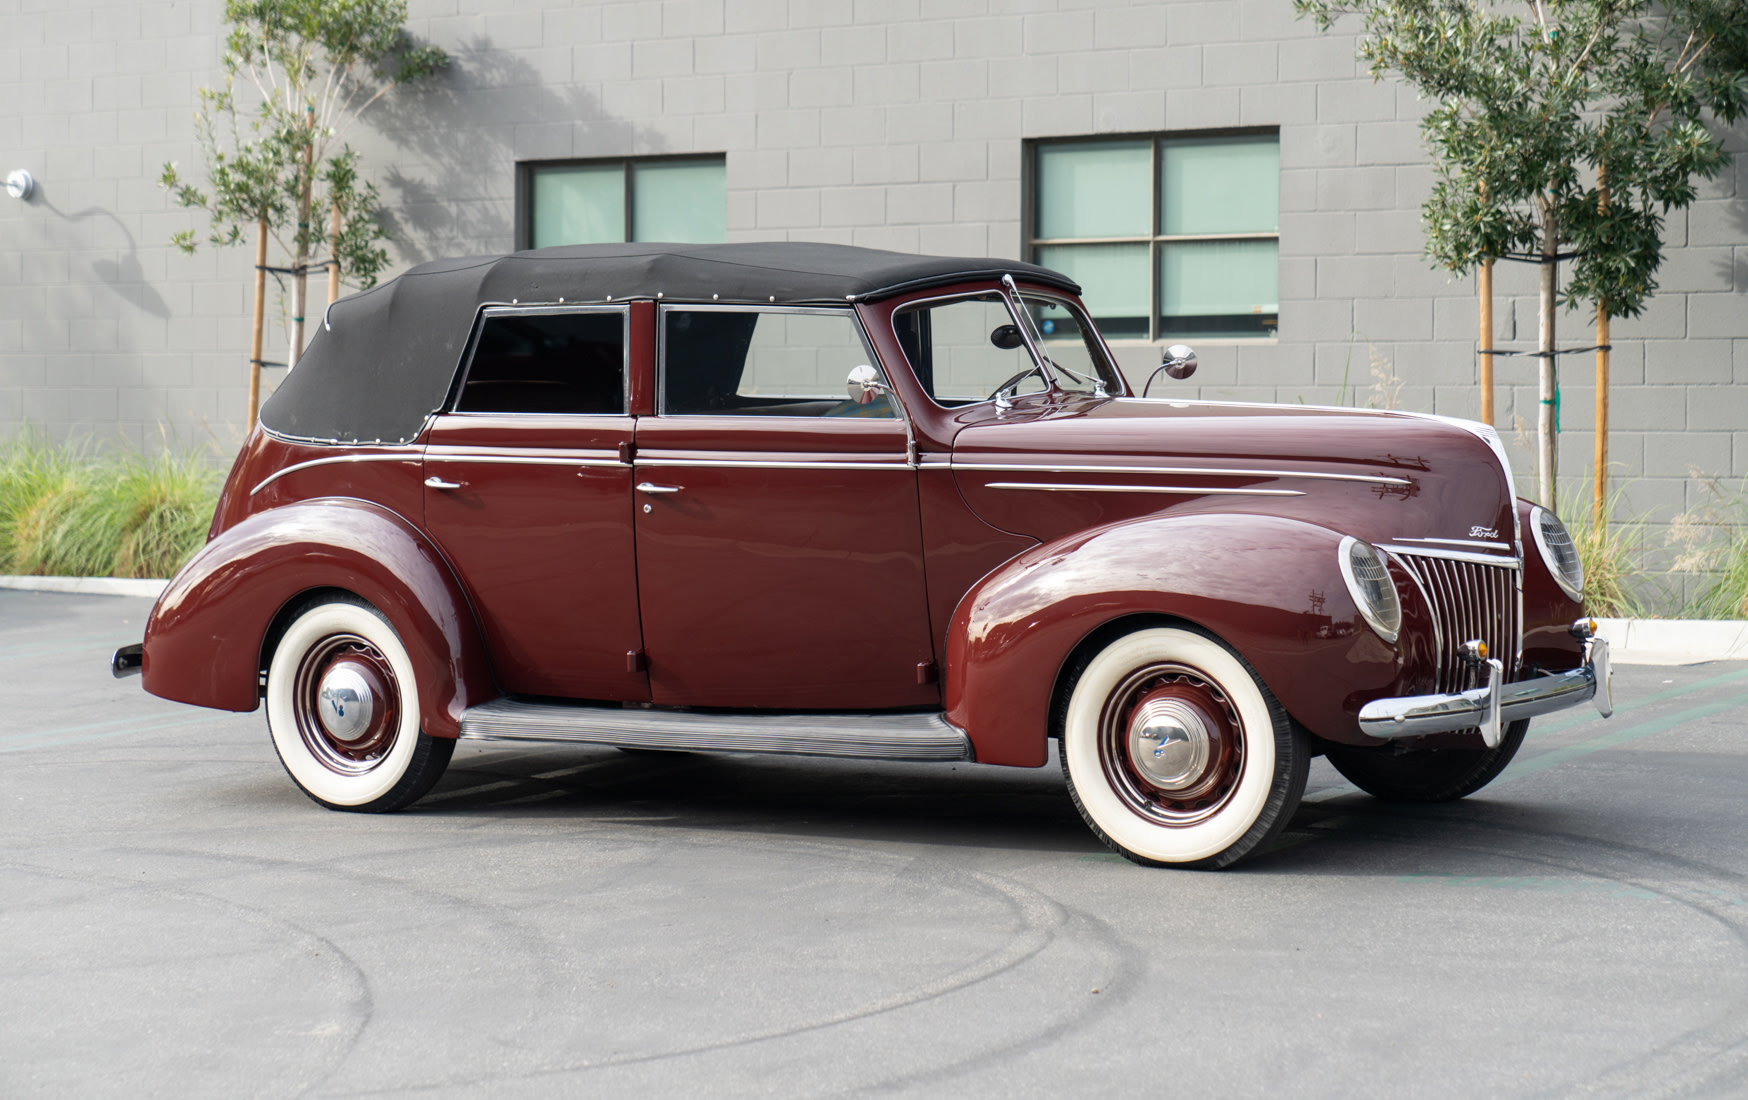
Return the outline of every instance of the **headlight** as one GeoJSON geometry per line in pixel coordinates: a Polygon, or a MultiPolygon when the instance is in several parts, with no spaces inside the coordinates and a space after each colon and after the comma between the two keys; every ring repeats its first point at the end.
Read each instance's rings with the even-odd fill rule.
{"type": "Polygon", "coordinates": [[[1531,509],[1530,526],[1538,549],[1551,574],[1564,592],[1573,600],[1582,602],[1583,580],[1583,566],[1576,547],[1568,531],[1557,515],[1539,506],[1531,509]]]}
{"type": "Polygon", "coordinates": [[[1378,551],[1368,543],[1352,537],[1344,537],[1338,551],[1341,572],[1348,589],[1365,620],[1385,642],[1395,643],[1401,626],[1401,606],[1395,586],[1378,551]]]}

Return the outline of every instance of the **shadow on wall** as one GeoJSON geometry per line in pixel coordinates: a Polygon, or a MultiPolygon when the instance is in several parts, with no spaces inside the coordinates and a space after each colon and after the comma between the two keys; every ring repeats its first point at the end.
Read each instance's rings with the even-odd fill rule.
{"type": "Polygon", "coordinates": [[[63,211],[50,202],[39,180],[38,195],[32,199],[63,221],[78,222],[94,217],[110,219],[126,240],[125,251],[119,261],[97,260],[90,263],[95,281],[107,287],[126,302],[158,319],[167,320],[171,314],[171,308],[146,280],[134,236],[125,223],[112,211],[93,206],[71,214],[63,211]]]}
{"type": "Polygon", "coordinates": [[[451,65],[438,80],[398,90],[372,110],[368,121],[389,142],[412,155],[420,175],[396,165],[387,171],[382,220],[402,260],[415,264],[444,256],[511,250],[515,240],[515,167],[518,159],[538,160],[665,151],[665,141],[650,129],[608,116],[597,95],[573,83],[554,87],[526,60],[477,36],[451,52],[451,65]],[[587,131],[587,148],[579,147],[578,134],[587,131]]]}

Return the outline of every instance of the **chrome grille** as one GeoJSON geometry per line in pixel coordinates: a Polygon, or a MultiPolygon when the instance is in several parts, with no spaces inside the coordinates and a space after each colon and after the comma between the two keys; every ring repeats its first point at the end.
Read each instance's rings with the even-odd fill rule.
{"type": "Polygon", "coordinates": [[[1516,678],[1520,623],[1517,567],[1392,551],[1394,557],[1417,579],[1432,608],[1439,641],[1436,693],[1464,691],[1482,685],[1481,672],[1461,659],[1457,651],[1460,644],[1475,637],[1486,641],[1490,652],[1504,663],[1506,681],[1516,678]]]}

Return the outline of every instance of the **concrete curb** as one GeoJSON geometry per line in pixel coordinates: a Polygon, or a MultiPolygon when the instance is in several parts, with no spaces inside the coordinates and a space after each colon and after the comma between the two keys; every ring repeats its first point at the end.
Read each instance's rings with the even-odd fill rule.
{"type": "Polygon", "coordinates": [[[157,598],[168,584],[168,580],[91,577],[27,576],[0,576],[0,588],[63,593],[112,595],[157,598]]]}
{"type": "MultiPolygon", "coordinates": [[[[1601,633],[1610,643],[1612,660],[1623,665],[1682,665],[1724,660],[1748,660],[1748,621],[1598,619],[1601,633]]],[[[157,598],[166,586],[167,580],[88,577],[0,576],[0,588],[80,594],[94,594],[157,598]]]]}
{"type": "Polygon", "coordinates": [[[1600,633],[1610,642],[1611,658],[1622,664],[1653,665],[1681,665],[1723,660],[1748,660],[1748,621],[1598,619],[1600,633]]]}

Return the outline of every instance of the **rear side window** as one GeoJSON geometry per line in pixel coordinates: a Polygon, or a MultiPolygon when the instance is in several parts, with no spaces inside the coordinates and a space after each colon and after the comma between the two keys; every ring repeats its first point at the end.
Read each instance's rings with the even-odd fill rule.
{"type": "Polygon", "coordinates": [[[537,314],[514,312],[486,314],[455,407],[460,412],[593,414],[625,414],[627,407],[625,379],[625,312],[618,310],[537,314]]]}

